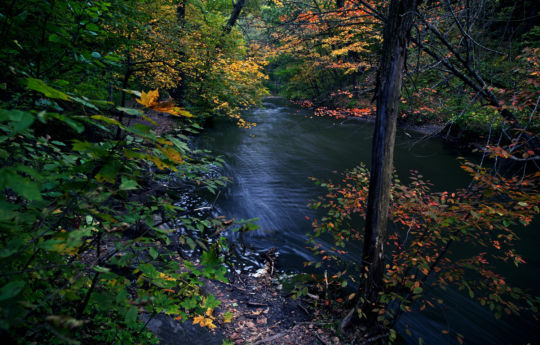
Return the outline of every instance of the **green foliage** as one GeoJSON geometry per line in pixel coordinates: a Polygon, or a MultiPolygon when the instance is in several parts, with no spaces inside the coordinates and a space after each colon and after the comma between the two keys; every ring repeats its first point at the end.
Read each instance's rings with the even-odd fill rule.
{"type": "MultiPolygon", "coordinates": [[[[155,343],[156,339],[145,328],[139,316],[165,313],[180,320],[200,317],[220,303],[212,296],[204,296],[201,290],[202,278],[226,280],[222,257],[227,244],[221,239],[207,241],[206,236],[223,231],[223,221],[196,215],[176,201],[184,192],[215,194],[225,183],[225,179],[212,177],[208,169],[222,162],[190,146],[190,136],[197,134],[201,128],[196,117],[169,101],[160,101],[158,91],[143,93],[130,90],[145,83],[136,72],[154,73],[157,66],[146,59],[160,48],[152,21],[156,10],[168,12],[167,1],[30,1],[1,2],[1,30],[5,43],[0,50],[0,332],[7,343],[155,343]],[[155,121],[146,116],[144,109],[134,108],[130,94],[145,99],[139,102],[152,109],[180,116],[175,122],[165,114],[159,115],[177,126],[166,134],[159,134],[154,128],[155,121]],[[191,262],[186,254],[190,251],[200,252],[201,262],[191,262]],[[167,224],[178,224],[183,230],[172,237],[175,227],[169,229],[167,224]]],[[[238,89],[236,96],[227,96],[230,104],[243,104],[257,82],[240,78],[229,81],[224,71],[210,75],[218,86],[206,90],[214,93],[220,88],[238,89]]],[[[227,41],[238,64],[247,56],[240,35],[236,31],[227,41]]],[[[192,26],[190,33],[212,28],[214,36],[224,19],[222,15],[206,27],[192,26]]],[[[214,100],[205,99],[194,109],[215,107],[214,100]]],[[[179,42],[172,40],[167,54],[176,54],[179,42]]],[[[169,20],[168,33],[177,32],[176,20],[169,20]]],[[[152,55],[160,59],[177,56],[152,55]]]]}
{"type": "MultiPolygon", "coordinates": [[[[166,248],[170,245],[169,230],[155,226],[155,217],[184,219],[184,226],[193,233],[205,228],[219,226],[220,222],[181,216],[186,212],[168,196],[151,195],[142,199],[136,195],[146,190],[151,176],[166,170],[174,170],[186,178],[215,189],[224,182],[201,179],[199,174],[213,161],[186,147],[186,137],[179,133],[158,137],[147,126],[137,125],[128,128],[109,116],[81,116],[55,113],[2,109],[0,122],[1,148],[1,214],[0,227],[2,231],[0,305],[3,330],[9,338],[23,343],[39,339],[40,344],[66,338],[84,341],[129,342],[143,335],[137,316],[141,312],[153,314],[162,312],[185,319],[191,314],[202,313],[216,304],[202,304],[199,275],[209,278],[226,280],[217,247],[209,249],[203,255],[200,267],[183,260],[166,248]],[[55,138],[56,134],[49,132],[39,134],[31,126],[34,122],[60,129],[73,128],[72,122],[85,133],[100,131],[99,140],[55,138]],[[172,150],[185,157],[181,166],[164,148],[172,150]],[[118,127],[127,133],[124,140],[115,140],[113,134],[118,127]],[[189,155],[200,155],[199,159],[190,159],[189,155]]],[[[42,82],[33,84],[45,89],[52,96],[60,94],[42,82]]],[[[184,235],[182,241],[191,239],[184,235]]]]}

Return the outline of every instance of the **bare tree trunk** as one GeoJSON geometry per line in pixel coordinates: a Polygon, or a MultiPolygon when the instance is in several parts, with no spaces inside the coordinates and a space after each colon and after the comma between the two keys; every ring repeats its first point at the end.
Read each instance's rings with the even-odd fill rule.
{"type": "Polygon", "coordinates": [[[244,6],[245,2],[245,0],[237,0],[234,6],[233,11],[228,21],[223,30],[225,34],[229,34],[234,26],[244,6]]]}
{"type": "Polygon", "coordinates": [[[178,4],[176,9],[177,21],[182,28],[186,27],[185,26],[185,18],[186,4],[186,0],[180,0],[178,4]]]}
{"type": "MultiPolygon", "coordinates": [[[[178,76],[178,81],[175,87],[168,91],[170,95],[178,105],[183,106],[185,105],[185,73],[181,67],[178,76]]],[[[179,0],[176,10],[177,20],[178,24],[183,30],[186,22],[185,18],[186,4],[186,0],[179,0]]],[[[184,62],[185,58],[185,54],[183,50],[183,47],[179,47],[178,55],[180,62],[184,62]]]]}
{"type": "Polygon", "coordinates": [[[371,326],[376,324],[377,314],[372,311],[378,300],[379,293],[383,292],[384,256],[384,245],[386,238],[387,224],[393,166],[393,157],[399,102],[400,104],[402,81],[410,33],[417,7],[422,0],[392,0],[384,29],[384,35],[383,48],[377,76],[376,107],[376,121],[372,147],[371,171],[362,259],[362,282],[358,292],[359,299],[356,306],[342,322],[342,328],[357,320],[359,307],[367,316],[367,323],[371,326]]]}

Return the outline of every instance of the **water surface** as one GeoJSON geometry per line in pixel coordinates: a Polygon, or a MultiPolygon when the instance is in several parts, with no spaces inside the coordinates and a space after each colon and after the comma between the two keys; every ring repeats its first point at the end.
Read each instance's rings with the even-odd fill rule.
{"type": "MultiPolygon", "coordinates": [[[[279,249],[281,267],[290,271],[302,271],[304,261],[316,260],[306,246],[306,234],[311,232],[311,220],[318,214],[307,207],[308,203],[324,193],[323,189],[314,184],[308,177],[339,180],[338,173],[364,162],[369,165],[373,124],[356,120],[340,120],[314,117],[311,111],[292,107],[285,99],[271,98],[264,101],[264,107],[249,112],[245,115],[246,119],[257,123],[256,127],[248,130],[239,128],[225,120],[219,120],[202,137],[203,146],[224,157],[226,162],[223,173],[231,178],[231,182],[218,199],[216,205],[218,211],[228,217],[240,219],[258,218],[259,229],[253,232],[229,234],[233,240],[257,251],[263,251],[274,247],[279,249]]],[[[418,344],[417,336],[422,336],[427,344],[457,344],[455,332],[463,333],[466,344],[534,344],[535,325],[527,319],[517,317],[504,321],[496,321],[490,313],[455,290],[448,290],[440,295],[447,303],[435,310],[425,313],[409,313],[401,318],[398,327],[409,344],[418,344]],[[406,324],[413,333],[413,337],[406,336],[403,330],[406,324]],[[447,328],[455,335],[445,335],[440,332],[447,328]]],[[[466,187],[470,180],[467,174],[459,168],[456,152],[437,139],[419,141],[420,135],[402,130],[398,133],[394,165],[401,179],[405,179],[410,169],[415,169],[434,184],[433,189],[440,191],[466,187]]],[[[528,269],[515,275],[525,286],[538,268],[540,255],[536,254],[528,269]]],[[[535,252],[531,243],[524,246],[525,254],[535,252]]],[[[538,241],[539,235],[533,233],[530,239],[538,241]]],[[[540,290],[535,282],[536,291],[540,290]]]]}

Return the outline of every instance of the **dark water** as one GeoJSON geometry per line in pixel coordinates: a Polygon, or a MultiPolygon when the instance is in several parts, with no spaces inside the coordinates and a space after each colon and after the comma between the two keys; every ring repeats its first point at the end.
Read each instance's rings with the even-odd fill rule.
{"type": "MultiPolygon", "coordinates": [[[[339,180],[335,172],[342,172],[362,162],[369,164],[371,140],[373,125],[362,121],[313,118],[311,111],[293,108],[284,99],[267,99],[263,108],[254,110],[245,115],[246,119],[256,122],[257,126],[248,130],[239,128],[225,121],[218,122],[202,136],[202,145],[225,158],[224,174],[231,177],[232,182],[221,194],[216,205],[221,214],[239,219],[258,218],[259,229],[253,232],[229,234],[235,242],[242,243],[256,251],[263,251],[273,247],[279,249],[281,267],[290,271],[302,271],[304,261],[314,260],[306,246],[306,234],[311,231],[311,219],[316,216],[315,212],[307,207],[308,201],[316,199],[324,191],[312,183],[308,177],[339,180]]],[[[447,303],[430,312],[407,314],[400,319],[398,328],[409,344],[418,344],[417,336],[423,336],[425,344],[457,344],[455,332],[463,333],[466,344],[534,344],[537,325],[525,318],[515,318],[503,321],[496,321],[489,312],[453,289],[440,294],[447,303]],[[406,336],[403,330],[406,324],[413,333],[412,337],[406,336]],[[449,329],[451,335],[441,334],[442,329],[449,329]]],[[[459,168],[456,152],[446,147],[440,140],[418,141],[419,135],[411,132],[399,131],[395,155],[395,166],[401,179],[407,177],[409,169],[415,169],[434,184],[433,190],[453,190],[467,185],[469,181],[468,175],[459,168]]],[[[533,285],[536,291],[540,291],[536,276],[540,264],[532,242],[537,244],[540,236],[529,229],[529,245],[524,245],[524,254],[531,253],[536,259],[529,258],[529,268],[520,271],[515,277],[525,287],[533,285]]]]}

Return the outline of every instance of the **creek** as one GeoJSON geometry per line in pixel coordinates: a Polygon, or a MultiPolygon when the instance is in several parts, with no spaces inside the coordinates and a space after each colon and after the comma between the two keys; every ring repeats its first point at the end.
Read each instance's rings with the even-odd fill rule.
{"type": "MultiPolygon", "coordinates": [[[[314,117],[312,111],[291,106],[288,101],[278,98],[267,98],[261,108],[245,112],[246,120],[258,123],[253,129],[242,129],[226,120],[216,120],[200,139],[202,146],[225,158],[223,174],[231,178],[231,182],[221,193],[215,205],[217,212],[231,218],[242,219],[258,218],[259,229],[249,232],[228,234],[231,240],[256,252],[263,252],[271,248],[278,248],[280,267],[289,272],[301,272],[304,268],[303,262],[316,259],[306,247],[307,234],[311,232],[311,219],[318,216],[317,212],[308,208],[307,204],[325,192],[308,178],[339,180],[339,173],[363,162],[369,166],[373,123],[351,119],[342,120],[314,117]]],[[[525,316],[514,316],[496,320],[490,312],[455,289],[448,289],[444,292],[427,290],[426,293],[442,297],[445,303],[429,311],[408,313],[400,318],[397,328],[408,344],[418,344],[418,337],[422,336],[425,344],[457,344],[455,333],[464,334],[466,344],[534,344],[540,338],[536,336],[538,325],[525,316]],[[413,334],[409,337],[404,331],[406,325],[413,334]],[[450,330],[449,334],[443,334],[440,330],[450,330]]],[[[458,152],[437,138],[419,141],[421,135],[410,131],[398,130],[394,165],[401,180],[406,178],[410,169],[418,170],[425,178],[433,183],[433,190],[440,191],[466,187],[471,178],[459,168],[458,152]]],[[[534,225],[526,228],[519,249],[529,263],[512,272],[510,283],[531,289],[536,295],[540,294],[540,284],[536,276],[540,263],[540,256],[534,245],[540,241],[540,234],[533,232],[534,225]]],[[[247,266],[257,266],[257,262],[247,262],[247,266]]]]}

